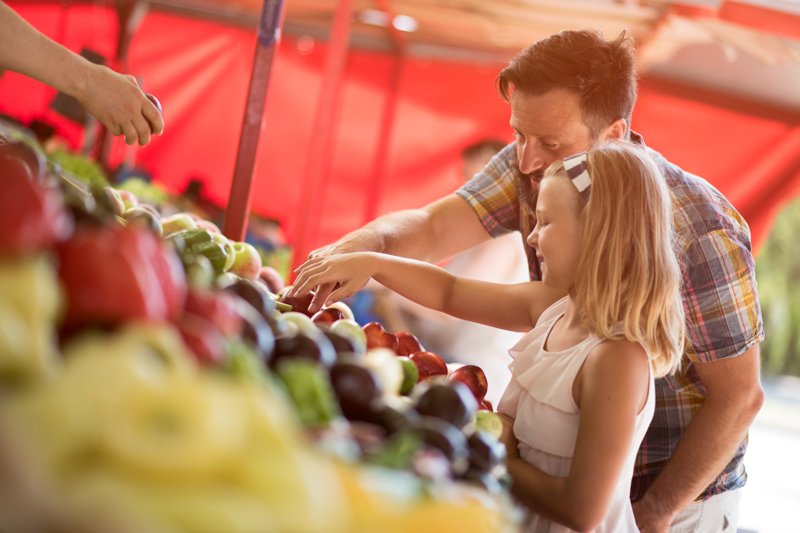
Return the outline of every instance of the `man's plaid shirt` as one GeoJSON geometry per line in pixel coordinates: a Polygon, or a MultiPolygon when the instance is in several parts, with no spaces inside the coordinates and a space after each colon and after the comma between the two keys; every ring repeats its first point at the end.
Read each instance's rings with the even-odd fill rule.
{"type": "MultiPolygon", "coordinates": [[[[763,340],[764,335],[756,285],[754,260],[751,253],[749,228],[743,218],[719,192],[703,179],[684,172],[653,150],[647,149],[664,173],[671,193],[676,240],[676,250],[684,277],[682,290],[687,322],[687,347],[680,370],[673,376],[656,380],[656,405],[654,417],[637,456],[631,490],[631,500],[639,500],[672,454],[689,422],[704,402],[705,390],[695,370],[693,362],[708,362],[739,355],[763,340]]],[[[487,231],[494,237],[519,230],[526,237],[532,229],[532,222],[518,203],[511,164],[515,149],[513,143],[500,152],[481,173],[456,192],[473,208],[487,231]]],[[[748,440],[746,436],[730,463],[698,499],[704,499],[719,493],[744,486],[747,478],[743,462],[748,440]]],[[[531,279],[540,280],[540,269],[533,250],[525,244],[531,279]]],[[[633,142],[643,145],[641,137],[632,133],[633,142]]]]}

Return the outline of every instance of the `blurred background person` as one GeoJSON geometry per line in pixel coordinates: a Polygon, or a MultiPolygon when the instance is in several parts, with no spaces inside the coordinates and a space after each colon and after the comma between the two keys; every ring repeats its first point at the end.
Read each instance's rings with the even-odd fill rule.
{"type": "MultiPolygon", "coordinates": [[[[520,339],[520,334],[454,318],[448,315],[425,308],[392,292],[373,282],[368,286],[375,291],[376,297],[373,310],[391,332],[408,331],[417,336],[425,349],[442,356],[446,361],[480,366],[486,375],[489,388],[486,397],[495,406],[511,377],[508,365],[512,362],[507,350],[520,339]]],[[[528,282],[528,266],[520,234],[515,232],[487,242],[452,258],[443,268],[455,275],[489,282],[509,284],[528,282]]],[[[499,140],[483,140],[466,148],[462,153],[463,175],[465,182],[483,170],[486,165],[507,143],[499,140]]]]}

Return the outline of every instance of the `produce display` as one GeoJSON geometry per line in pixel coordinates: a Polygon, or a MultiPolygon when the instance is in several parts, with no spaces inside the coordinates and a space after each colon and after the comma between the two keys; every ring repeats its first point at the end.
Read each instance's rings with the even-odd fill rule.
{"type": "Polygon", "coordinates": [[[342,302],[310,315],[310,296],[291,298],[277,294],[283,282],[250,244],[228,240],[215,225],[185,212],[165,216],[130,191],[78,183],[56,173],[36,147],[0,137],[0,397],[0,432],[12,436],[20,455],[8,458],[0,441],[0,463],[20,461],[41,478],[56,503],[73,517],[105,516],[128,531],[203,532],[515,531],[521,515],[506,492],[505,449],[498,439],[502,426],[486,399],[486,377],[476,365],[450,367],[408,332],[388,333],[378,322],[361,327],[342,302]]]}

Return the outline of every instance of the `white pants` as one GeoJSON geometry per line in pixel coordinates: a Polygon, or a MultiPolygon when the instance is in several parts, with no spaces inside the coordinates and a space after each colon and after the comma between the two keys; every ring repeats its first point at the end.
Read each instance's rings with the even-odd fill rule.
{"type": "Polygon", "coordinates": [[[741,495],[741,488],[719,494],[701,502],[693,503],[677,515],[670,526],[669,533],[736,533],[739,516],[739,506],[741,495]]]}

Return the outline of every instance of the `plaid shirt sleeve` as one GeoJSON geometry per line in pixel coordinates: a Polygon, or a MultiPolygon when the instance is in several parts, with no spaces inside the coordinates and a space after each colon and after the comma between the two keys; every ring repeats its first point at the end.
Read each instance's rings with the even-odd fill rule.
{"type": "Polygon", "coordinates": [[[499,152],[480,173],[476,174],[473,179],[455,192],[472,207],[486,231],[494,238],[519,230],[523,236],[524,247],[528,262],[530,279],[534,281],[541,279],[541,270],[534,252],[524,239],[533,230],[531,218],[523,213],[517,194],[513,171],[511,166],[515,153],[515,145],[512,143],[499,152]]]}
{"type": "Polygon", "coordinates": [[[476,174],[473,178],[455,193],[467,202],[475,211],[485,229],[493,237],[498,237],[511,232],[521,230],[520,207],[516,192],[511,164],[514,153],[514,144],[512,143],[499,152],[480,173],[476,174]]]}
{"type": "Polygon", "coordinates": [[[703,235],[688,246],[682,255],[683,267],[685,272],[683,292],[687,323],[688,344],[686,354],[691,362],[709,362],[739,355],[763,340],[764,335],[755,277],[755,263],[749,248],[749,238],[743,242],[727,230],[718,230],[703,235]]]}

